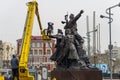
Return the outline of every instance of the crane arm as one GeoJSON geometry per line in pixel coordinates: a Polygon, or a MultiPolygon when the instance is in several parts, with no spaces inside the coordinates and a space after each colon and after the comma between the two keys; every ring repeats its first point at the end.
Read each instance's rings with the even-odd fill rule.
{"type": "Polygon", "coordinates": [[[42,25],[40,19],[39,11],[38,10],[38,6],[37,8],[38,4],[36,7],[36,13],[35,11],[37,18],[40,29],[41,33],[42,31],[42,25]]]}
{"type": "Polygon", "coordinates": [[[42,25],[40,19],[40,15],[38,14],[40,14],[38,10],[38,5],[36,5],[36,13],[35,11],[36,14],[39,26],[42,37],[42,39],[46,40],[50,40],[51,39],[47,34],[47,29],[44,29],[43,31],[42,25]]]}
{"type": "Polygon", "coordinates": [[[38,9],[38,5],[36,1],[34,0],[31,2],[29,2],[27,6],[28,6],[27,16],[26,19],[25,25],[23,33],[22,42],[20,55],[19,68],[19,79],[22,80],[34,80],[34,77],[30,75],[29,76],[28,63],[28,59],[30,46],[31,38],[32,31],[33,25],[35,14],[36,14],[38,22],[40,28],[41,36],[42,34],[42,39],[46,40],[50,40],[51,38],[47,35],[45,34],[45,30],[42,30],[42,26],[41,23],[38,9]]]}
{"type": "Polygon", "coordinates": [[[22,41],[21,50],[20,54],[19,69],[19,79],[22,80],[34,80],[34,77],[30,75],[29,76],[28,63],[28,58],[30,46],[31,38],[32,31],[34,19],[35,14],[37,5],[37,2],[35,1],[31,1],[33,2],[29,2],[27,6],[28,6],[27,16],[24,29],[22,41]]]}

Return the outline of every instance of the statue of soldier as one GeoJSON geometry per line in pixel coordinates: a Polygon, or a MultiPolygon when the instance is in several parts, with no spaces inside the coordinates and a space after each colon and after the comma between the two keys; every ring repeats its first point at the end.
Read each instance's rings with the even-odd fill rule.
{"type": "Polygon", "coordinates": [[[67,69],[67,57],[65,55],[63,49],[64,51],[65,41],[64,43],[65,35],[64,37],[63,33],[61,29],[58,29],[58,31],[56,35],[50,35],[51,38],[56,38],[56,43],[55,47],[56,49],[54,53],[50,58],[52,60],[56,62],[57,63],[56,70],[63,70],[67,69]]]}
{"type": "Polygon", "coordinates": [[[71,35],[71,30],[70,29],[66,29],[65,34],[66,34],[65,37],[65,43],[64,52],[67,56],[67,60],[68,64],[67,67],[68,65],[68,69],[80,69],[78,62],[79,58],[76,48],[74,43],[75,37],[72,33],[71,35]]]}
{"type": "Polygon", "coordinates": [[[77,20],[81,17],[81,14],[85,11],[81,10],[80,13],[78,13],[74,18],[74,14],[70,14],[69,18],[70,20],[68,22],[67,16],[65,16],[66,24],[64,28],[66,31],[66,29],[70,29],[72,33],[73,34],[74,34],[76,39],[77,39],[80,45],[81,43],[82,45],[83,41],[82,37],[78,34],[77,29],[77,22],[76,24],[77,20]]]}
{"type": "Polygon", "coordinates": [[[77,29],[77,22],[76,24],[77,20],[81,17],[81,14],[85,11],[81,10],[80,13],[78,13],[74,18],[74,14],[70,14],[69,18],[70,18],[69,22],[67,18],[68,18],[68,15],[65,15],[65,21],[67,22],[63,22],[61,23],[66,23],[65,28],[64,26],[65,31],[68,29],[70,29],[72,35],[73,34],[75,36],[74,43],[75,46],[79,57],[80,66],[84,66],[82,67],[86,68],[84,67],[88,68],[86,66],[90,64],[88,63],[90,63],[85,51],[83,48],[83,45],[81,45],[85,42],[84,41],[80,35],[78,34],[77,29]]]}
{"type": "Polygon", "coordinates": [[[76,48],[74,44],[74,38],[75,40],[74,35],[71,34],[71,30],[69,29],[68,28],[65,32],[66,35],[65,36],[61,35],[61,30],[58,29],[58,34],[56,35],[52,35],[51,38],[56,38],[57,40],[56,46],[56,50],[54,54],[50,57],[50,59],[57,62],[56,70],[57,69],[58,70],[73,69],[80,69],[78,62],[79,58],[76,48]]]}
{"type": "Polygon", "coordinates": [[[67,23],[66,24],[64,28],[65,30],[65,34],[64,36],[62,30],[58,29],[58,33],[55,35],[50,35],[51,38],[56,38],[57,42],[56,43],[56,47],[55,45],[56,50],[54,54],[50,57],[50,59],[57,62],[57,64],[56,69],[59,70],[74,69],[88,69],[89,65],[88,67],[89,63],[90,63],[85,51],[86,50],[84,50],[82,45],[84,41],[83,41],[82,37],[78,34],[77,29],[77,23],[76,23],[78,19],[79,19],[81,15],[84,11],[82,9],[79,14],[74,17],[74,15],[72,14],[68,17],[70,18],[69,22],[67,18],[68,16],[67,14],[65,17],[66,22],[63,23],[67,23]]]}

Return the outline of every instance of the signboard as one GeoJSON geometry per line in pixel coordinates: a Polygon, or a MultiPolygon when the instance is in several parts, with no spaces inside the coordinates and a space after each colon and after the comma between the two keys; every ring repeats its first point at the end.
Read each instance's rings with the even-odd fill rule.
{"type": "Polygon", "coordinates": [[[107,64],[100,64],[100,70],[102,70],[102,73],[108,73],[108,69],[107,64]]]}
{"type": "MultiPolygon", "coordinates": [[[[103,63],[105,64],[96,64],[96,66],[100,71],[101,69],[102,73],[108,73],[108,68],[107,64],[103,63]]],[[[92,67],[95,67],[95,64],[92,64],[92,67]]]]}

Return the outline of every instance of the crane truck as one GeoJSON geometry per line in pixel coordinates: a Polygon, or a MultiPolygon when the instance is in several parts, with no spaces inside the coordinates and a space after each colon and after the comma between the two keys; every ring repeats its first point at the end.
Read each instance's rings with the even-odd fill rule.
{"type": "Polygon", "coordinates": [[[28,58],[30,46],[31,38],[32,31],[35,14],[37,17],[38,23],[40,28],[41,36],[42,34],[42,39],[46,40],[50,40],[50,37],[45,33],[47,29],[44,29],[43,31],[40,19],[40,17],[38,9],[38,3],[34,0],[30,2],[29,1],[27,5],[28,7],[27,15],[24,29],[22,38],[22,42],[20,54],[19,67],[19,80],[34,80],[34,77],[33,76],[29,74],[28,63],[28,58]]]}

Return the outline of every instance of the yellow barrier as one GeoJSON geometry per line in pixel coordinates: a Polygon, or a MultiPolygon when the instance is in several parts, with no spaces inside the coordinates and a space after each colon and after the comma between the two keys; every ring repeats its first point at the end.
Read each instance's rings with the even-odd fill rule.
{"type": "Polygon", "coordinates": [[[4,76],[0,76],[0,80],[4,80],[4,76]]]}
{"type": "Polygon", "coordinates": [[[57,80],[55,77],[51,80],[57,80]]]}

